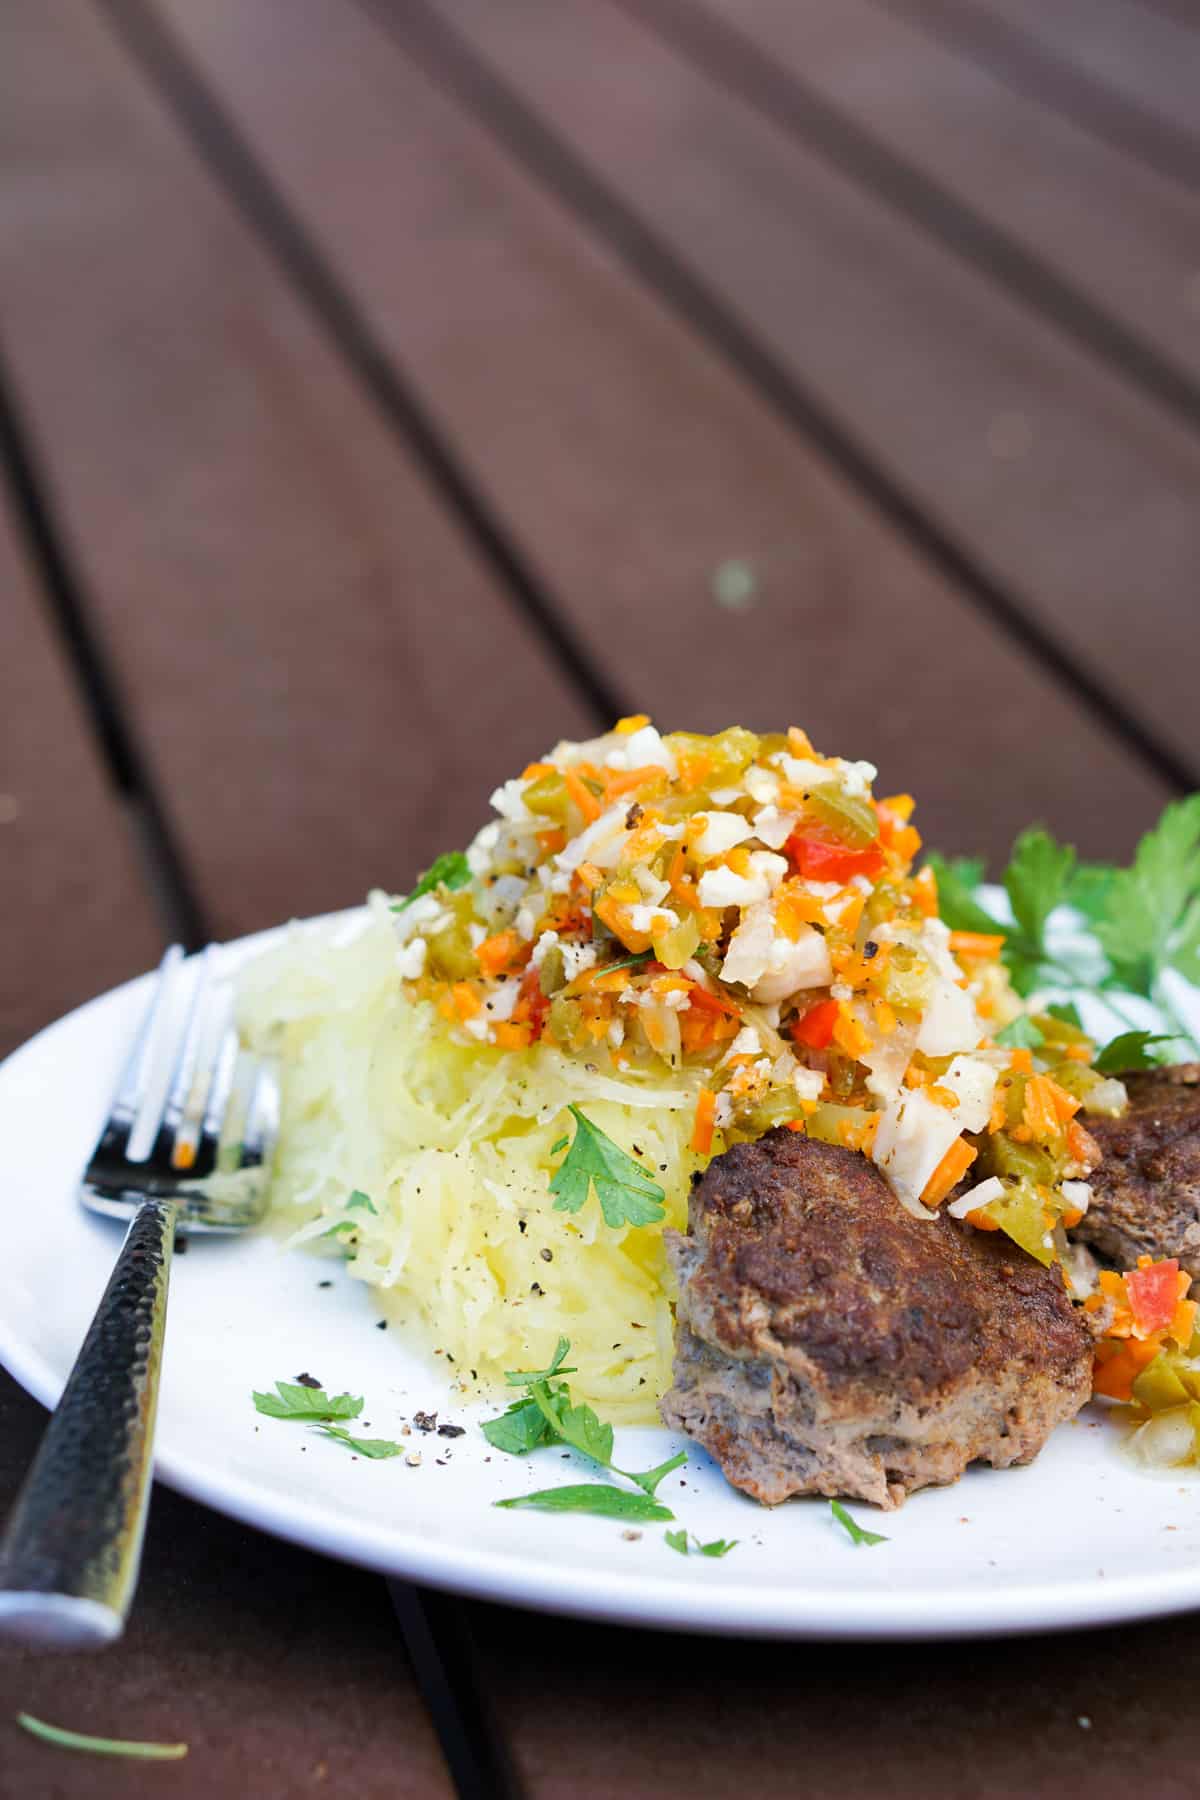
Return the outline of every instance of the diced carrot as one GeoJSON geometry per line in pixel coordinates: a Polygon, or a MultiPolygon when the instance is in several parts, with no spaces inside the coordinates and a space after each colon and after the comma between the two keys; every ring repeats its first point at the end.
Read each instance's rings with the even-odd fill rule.
{"type": "Polygon", "coordinates": [[[536,832],[536,840],[543,858],[548,858],[564,849],[567,840],[565,830],[555,827],[536,832]]]}
{"type": "Polygon", "coordinates": [[[872,1011],[876,1029],[881,1036],[891,1036],[897,1028],[898,1022],[897,1016],[892,1006],[884,1000],[878,999],[873,1002],[872,1011]]]}
{"type": "Polygon", "coordinates": [[[1133,1396],[1133,1382],[1157,1355],[1161,1346],[1158,1342],[1129,1339],[1116,1346],[1105,1339],[1097,1347],[1093,1376],[1093,1392],[1120,1401],[1130,1401],[1133,1396]]]}
{"type": "Polygon", "coordinates": [[[1067,1123],[1079,1110],[1082,1103],[1079,1099],[1048,1076],[1043,1076],[1039,1079],[1044,1083],[1044,1091],[1060,1122],[1067,1123]]]}
{"type": "Polygon", "coordinates": [[[596,865],[588,861],[584,861],[578,865],[575,874],[580,884],[586,892],[593,893],[603,882],[604,878],[603,871],[596,865]]]}
{"type": "Polygon", "coordinates": [[[1027,1081],[1022,1112],[1022,1120],[1035,1140],[1053,1139],[1061,1133],[1061,1122],[1054,1094],[1057,1085],[1044,1075],[1034,1074],[1027,1081]]]}
{"type": "Polygon", "coordinates": [[[545,762],[533,762],[526,766],[522,773],[521,780],[532,780],[545,775],[552,774],[556,772],[553,764],[545,762]]]}
{"type": "Polygon", "coordinates": [[[839,1127],[839,1135],[845,1146],[869,1155],[878,1131],[881,1116],[877,1111],[863,1121],[844,1120],[839,1127]]]}
{"type": "Polygon", "coordinates": [[[695,884],[686,874],[686,864],[682,844],[677,848],[667,873],[667,879],[671,890],[688,904],[694,907],[698,905],[698,891],[695,884]]]}
{"type": "Polygon", "coordinates": [[[999,955],[1006,940],[1004,933],[990,934],[961,930],[950,932],[949,947],[952,952],[976,958],[993,958],[999,955]]]}
{"type": "Polygon", "coordinates": [[[642,729],[650,723],[649,715],[640,713],[619,719],[614,728],[615,733],[621,735],[631,735],[637,731],[642,729]]]}
{"type": "Polygon", "coordinates": [[[493,978],[509,967],[524,942],[514,929],[506,929],[483,940],[475,950],[483,976],[493,978]]]}
{"type": "Polygon", "coordinates": [[[793,726],[788,728],[787,734],[789,747],[792,754],[798,758],[824,761],[826,759],[818,759],[808,735],[801,729],[793,726]]]}
{"type": "Polygon", "coordinates": [[[1190,1343],[1194,1332],[1198,1306],[1196,1301],[1181,1298],[1177,1303],[1167,1332],[1177,1343],[1186,1348],[1190,1343]]]}
{"type": "Polygon", "coordinates": [[[913,898],[918,910],[928,917],[937,917],[939,908],[936,878],[932,868],[928,865],[921,869],[913,880],[912,887],[913,898]]]}
{"type": "Polygon", "coordinates": [[[893,815],[903,823],[907,823],[910,819],[915,808],[915,801],[911,795],[905,793],[881,799],[877,804],[877,810],[881,812],[886,811],[893,815]]]}
{"type": "Polygon", "coordinates": [[[775,921],[781,933],[793,943],[799,939],[807,921],[801,915],[801,910],[793,898],[786,895],[776,897],[774,912],[775,921]]]}
{"type": "Polygon", "coordinates": [[[839,1015],[833,1027],[833,1040],[849,1057],[857,1059],[864,1055],[872,1047],[872,1039],[861,1023],[843,1006],[839,1005],[839,1015]]]}
{"type": "Polygon", "coordinates": [[[1010,1052],[1010,1068],[1016,1072],[1030,1075],[1034,1073],[1032,1057],[1032,1051],[1026,1047],[1015,1047],[1010,1052]]]}
{"type": "Polygon", "coordinates": [[[459,1018],[464,1021],[477,1015],[481,1011],[482,1003],[478,994],[468,982],[455,982],[451,989],[454,1006],[459,1018]]]}
{"type": "Polygon", "coordinates": [[[638,954],[650,948],[649,934],[637,933],[630,925],[625,908],[615,897],[611,888],[594,903],[595,914],[631,952],[638,954]]]}
{"type": "Polygon", "coordinates": [[[855,891],[841,907],[835,921],[840,930],[850,934],[856,932],[865,906],[865,896],[855,891]]]}
{"type": "Polygon", "coordinates": [[[911,863],[921,848],[922,838],[914,826],[895,822],[885,811],[879,814],[880,822],[880,838],[885,848],[905,864],[911,863]]]}
{"type": "Polygon", "coordinates": [[[627,771],[606,771],[604,777],[605,801],[610,804],[623,795],[655,782],[660,785],[666,785],[667,773],[661,766],[651,764],[627,771]]]}
{"type": "Polygon", "coordinates": [[[1064,1059],[1087,1064],[1091,1063],[1094,1052],[1093,1046],[1086,1043],[1072,1043],[1061,1046],[1064,1059]]]}
{"type": "Polygon", "coordinates": [[[702,753],[690,754],[684,753],[677,758],[680,788],[687,793],[702,786],[711,772],[713,765],[712,757],[702,753]]]}
{"type": "Polygon", "coordinates": [[[920,1196],[922,1203],[931,1209],[941,1204],[959,1182],[976,1158],[978,1152],[959,1136],[950,1146],[930,1176],[920,1196]]]}
{"type": "Polygon", "coordinates": [[[527,1025],[520,1025],[507,1021],[497,1021],[492,1028],[494,1038],[497,1045],[508,1050],[519,1050],[529,1047],[532,1037],[531,1028],[527,1025]]]}
{"type": "Polygon", "coordinates": [[[1001,1229],[1000,1225],[993,1219],[984,1208],[976,1208],[966,1215],[967,1222],[978,1229],[986,1231],[997,1231],[1001,1229]]]}
{"type": "Polygon", "coordinates": [[[707,1155],[711,1152],[715,1119],[716,1096],[714,1092],[705,1088],[700,1091],[696,1108],[691,1144],[692,1150],[698,1154],[707,1155]]]}
{"type": "Polygon", "coordinates": [[[925,1089],[926,1097],[935,1104],[947,1110],[954,1110],[959,1103],[959,1096],[952,1088],[936,1083],[931,1083],[925,1089]]]}
{"type": "Polygon", "coordinates": [[[998,1084],[993,1095],[987,1129],[989,1134],[994,1134],[1004,1128],[1007,1118],[1006,1090],[998,1084]]]}
{"type": "Polygon", "coordinates": [[[600,801],[588,788],[576,770],[568,768],[563,775],[569,796],[587,823],[592,823],[599,817],[602,809],[600,801]]]}
{"type": "Polygon", "coordinates": [[[1068,1123],[1066,1130],[1066,1140],[1069,1153],[1073,1160],[1087,1168],[1095,1168],[1101,1160],[1101,1150],[1096,1140],[1086,1129],[1076,1117],[1068,1123]]]}

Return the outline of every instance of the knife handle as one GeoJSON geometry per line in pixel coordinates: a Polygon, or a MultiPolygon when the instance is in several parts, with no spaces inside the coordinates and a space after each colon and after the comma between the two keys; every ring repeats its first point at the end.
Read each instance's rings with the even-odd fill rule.
{"type": "Polygon", "coordinates": [[[151,1481],[153,1441],[170,1271],[178,1207],[174,1200],[146,1199],[135,1215],[88,1333],[12,1510],[0,1546],[0,1638],[34,1649],[100,1648],[120,1637],[137,1583],[151,1481]]]}

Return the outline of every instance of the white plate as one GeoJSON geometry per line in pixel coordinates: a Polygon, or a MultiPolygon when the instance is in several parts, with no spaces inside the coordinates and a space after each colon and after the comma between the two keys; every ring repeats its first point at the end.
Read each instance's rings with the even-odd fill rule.
{"type": "MultiPolygon", "coordinates": [[[[972,1470],[956,1487],[917,1494],[894,1516],[852,1509],[890,1541],[875,1548],[852,1547],[822,1501],[804,1500],[768,1512],[730,1490],[703,1451],[661,1489],[679,1522],[702,1538],[736,1537],[740,1544],[724,1561],[677,1555],[656,1524],[629,1542],[615,1520],[494,1510],[492,1500],[584,1475],[584,1467],[546,1450],[522,1461],[493,1453],[475,1428],[456,1440],[412,1434],[423,1463],[358,1461],[303,1427],[258,1417],[249,1394],[310,1370],[331,1390],[364,1393],[371,1435],[393,1436],[417,1408],[472,1427],[478,1419],[450,1401],[444,1373],[409,1352],[394,1330],[379,1332],[369,1292],[330,1266],[260,1238],[238,1242],[195,1241],[174,1269],[157,1441],[157,1473],[172,1486],[230,1515],[314,1549],[386,1572],[509,1603],[641,1624],[750,1635],[919,1638],[1097,1625],[1200,1606],[1200,1487],[1191,1475],[1143,1476],[1122,1458],[1115,1427],[1092,1409],[1058,1432],[1033,1468],[1011,1471],[972,1470]]],[[[150,994],[150,976],[97,999],[41,1034],[0,1067],[0,1201],[6,1216],[0,1280],[0,1361],[44,1404],[56,1401],[118,1248],[120,1227],[84,1214],[75,1198],[78,1175],[102,1119],[125,1044],[150,994]]],[[[650,1466],[683,1445],[672,1433],[647,1429],[622,1433],[618,1458],[626,1467],[650,1466]]]]}

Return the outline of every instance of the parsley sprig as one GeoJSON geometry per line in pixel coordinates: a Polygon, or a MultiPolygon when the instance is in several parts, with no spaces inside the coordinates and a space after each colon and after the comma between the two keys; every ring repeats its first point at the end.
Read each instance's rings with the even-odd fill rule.
{"type": "Polygon", "coordinates": [[[570,1488],[549,1489],[495,1504],[502,1506],[539,1506],[544,1510],[597,1511],[609,1516],[643,1519],[674,1517],[657,1499],[657,1489],[665,1477],[688,1462],[685,1451],[646,1471],[624,1471],[613,1462],[613,1428],[585,1403],[574,1404],[564,1374],[576,1372],[565,1363],[570,1347],[569,1340],[560,1336],[551,1363],[543,1371],[506,1371],[507,1384],[526,1390],[500,1415],[483,1423],[483,1435],[493,1447],[508,1454],[523,1455],[544,1445],[561,1445],[578,1452],[602,1468],[635,1484],[640,1493],[633,1494],[607,1484],[579,1484],[570,1488]],[[592,1494],[595,1504],[588,1504],[581,1496],[592,1494]]]}
{"type": "MultiPolygon", "coordinates": [[[[1157,825],[1141,839],[1130,867],[1080,863],[1073,848],[1059,843],[1040,826],[1019,835],[1003,879],[1014,923],[995,918],[973,893],[983,869],[976,860],[929,857],[937,879],[941,916],[952,929],[1005,934],[1003,957],[1016,990],[1025,997],[1043,985],[1093,991],[1129,1028],[1102,1051],[1103,1067],[1110,1071],[1151,1066],[1159,1057],[1156,1046],[1182,1040],[1192,1043],[1191,1034],[1166,1001],[1160,979],[1169,970],[1200,984],[1200,793],[1168,805],[1157,825]],[[1055,909],[1067,904],[1083,915],[1105,958],[1099,977],[1065,961],[1047,943],[1047,923],[1055,909]],[[1140,1030],[1119,1005],[1121,990],[1150,999],[1168,1017],[1169,1036],[1140,1030]]],[[[1016,1020],[1003,1041],[1036,1047],[1029,1022],[1016,1020]]]]}
{"type": "Polygon", "coordinates": [[[304,1422],[315,1426],[319,1435],[342,1444],[353,1452],[371,1460],[382,1460],[401,1454],[402,1446],[392,1440],[359,1438],[351,1435],[345,1425],[337,1422],[356,1418],[363,1410],[364,1398],[346,1393],[330,1397],[322,1388],[300,1383],[276,1381],[276,1395],[254,1391],[253,1400],[257,1412],[272,1418],[304,1422]]]}
{"type": "MultiPolygon", "coordinates": [[[[625,1225],[641,1226],[660,1222],[665,1216],[663,1188],[633,1159],[587,1118],[573,1102],[569,1107],[577,1125],[569,1150],[550,1183],[550,1190],[555,1196],[555,1210],[575,1213],[581,1210],[594,1186],[606,1224],[615,1229],[625,1225]]],[[[555,1155],[569,1143],[564,1136],[551,1149],[555,1155]]]]}
{"type": "Polygon", "coordinates": [[[890,1541],[885,1535],[872,1532],[860,1526],[838,1500],[831,1500],[830,1508],[833,1518],[846,1532],[854,1545],[860,1547],[869,1547],[890,1541]]]}
{"type": "Polygon", "coordinates": [[[188,1745],[184,1743],[168,1743],[109,1738],[82,1733],[52,1725],[25,1712],[15,1714],[18,1724],[32,1736],[60,1748],[97,1755],[143,1761],[179,1760],[188,1755],[188,1745]]]}
{"type": "Polygon", "coordinates": [[[667,1531],[664,1535],[667,1546],[684,1556],[690,1555],[690,1546],[694,1546],[697,1553],[706,1557],[716,1559],[722,1558],[737,1546],[738,1540],[715,1539],[706,1544],[693,1534],[689,1535],[686,1529],[681,1528],[674,1531],[667,1531]]]}
{"type": "Polygon", "coordinates": [[[404,911],[420,897],[441,887],[451,890],[462,888],[471,880],[471,874],[466,855],[459,850],[439,855],[427,870],[422,873],[413,889],[405,896],[393,904],[391,910],[397,912],[404,911]]]}
{"type": "Polygon", "coordinates": [[[253,1392],[254,1406],[259,1413],[273,1418],[322,1422],[355,1418],[362,1412],[364,1399],[345,1393],[331,1397],[320,1387],[313,1388],[305,1384],[276,1381],[277,1394],[253,1392]]]}

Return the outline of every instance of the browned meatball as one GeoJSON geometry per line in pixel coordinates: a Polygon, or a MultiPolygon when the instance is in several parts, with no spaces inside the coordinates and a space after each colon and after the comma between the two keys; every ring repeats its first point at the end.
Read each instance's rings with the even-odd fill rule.
{"type": "Polygon", "coordinates": [[[1187,1272],[1200,1277],[1200,1064],[1193,1063],[1122,1076],[1131,1098],[1128,1111],[1118,1119],[1087,1118],[1087,1126],[1103,1151],[1103,1162],[1090,1178],[1094,1196],[1087,1213],[1073,1234],[1122,1267],[1133,1267],[1139,1254],[1176,1258],[1187,1272]]]}
{"type": "Polygon", "coordinates": [[[732,1484],[769,1505],[802,1493],[858,1497],[890,1508],[921,1486],[953,1482],[975,1458],[999,1467],[1032,1461],[1056,1425],[1075,1414],[1090,1395],[1091,1339],[1056,1270],[1045,1270],[1005,1237],[976,1231],[943,1216],[926,1224],[905,1212],[880,1174],[863,1155],[779,1129],[715,1158],[691,1195],[688,1234],[667,1233],[667,1251],[679,1282],[674,1384],[660,1404],[664,1421],[696,1438],[714,1455],[732,1484]]]}

